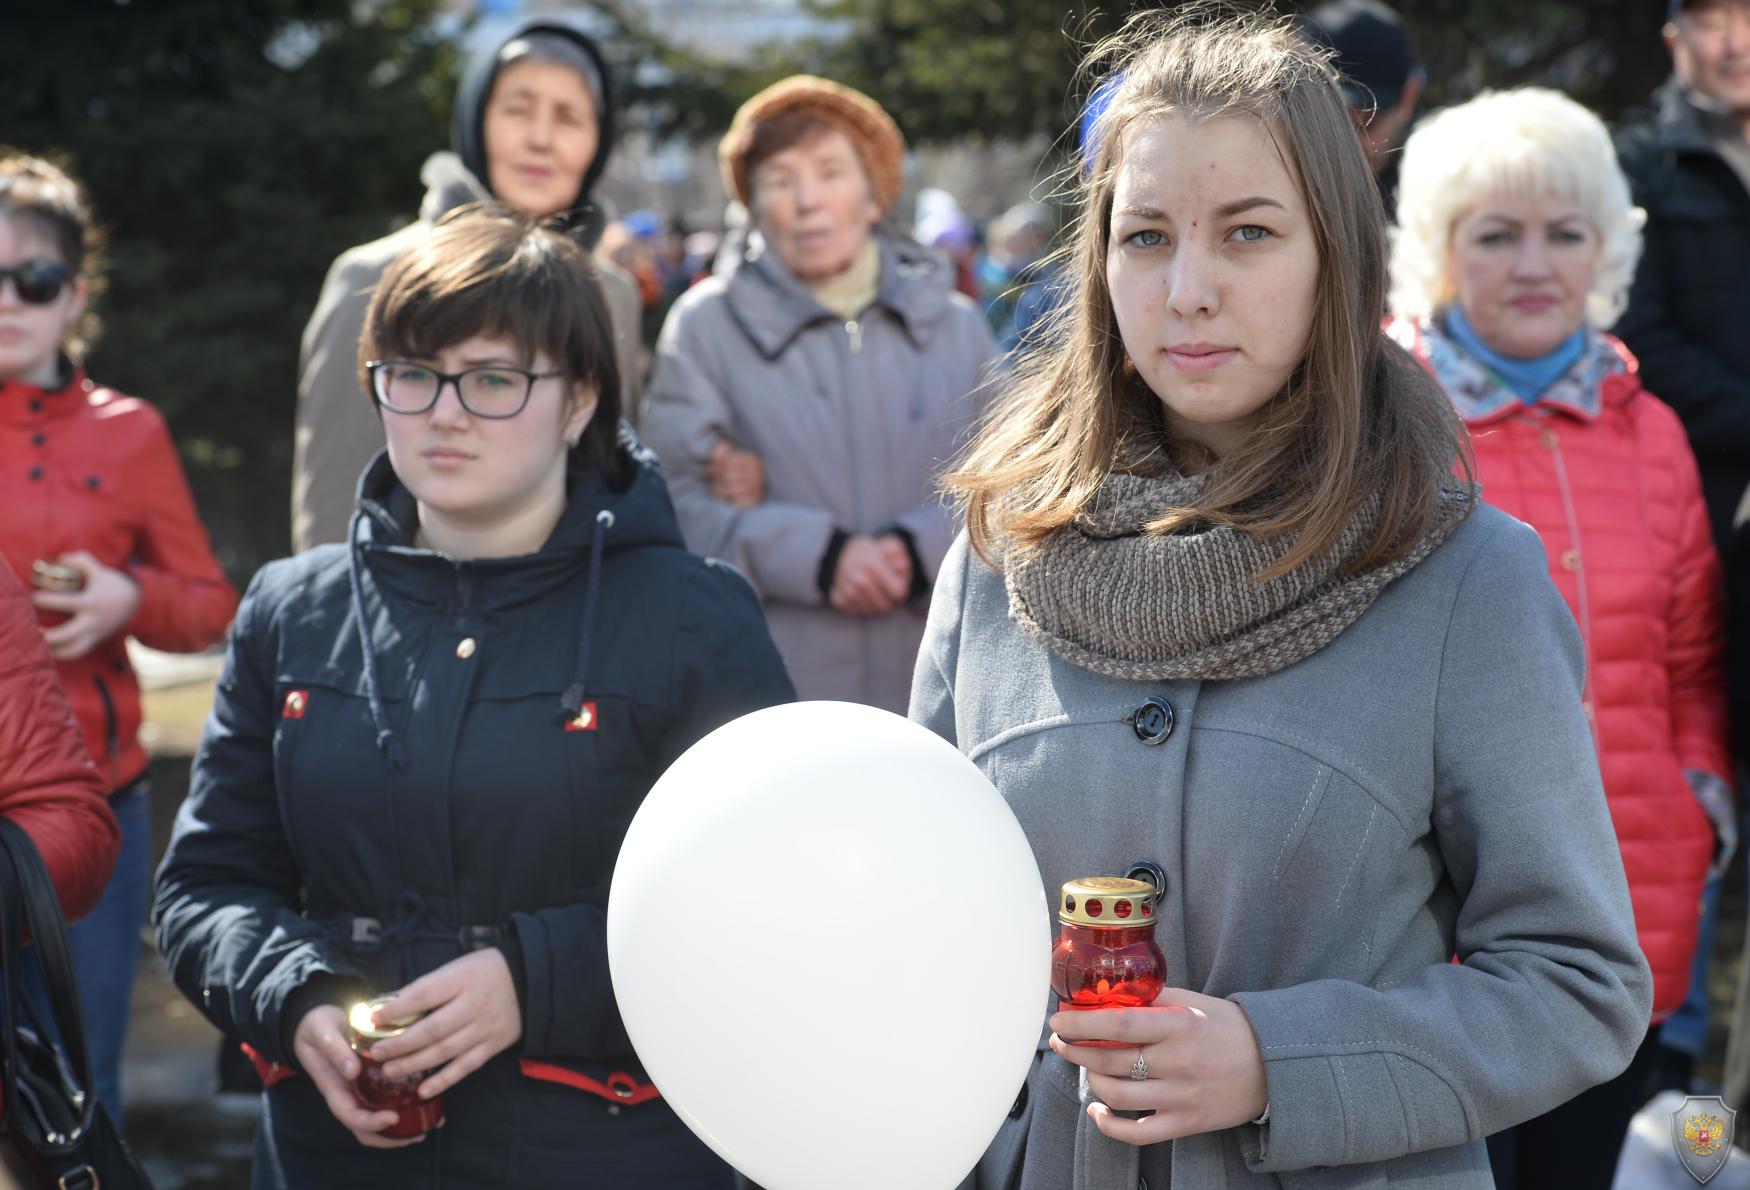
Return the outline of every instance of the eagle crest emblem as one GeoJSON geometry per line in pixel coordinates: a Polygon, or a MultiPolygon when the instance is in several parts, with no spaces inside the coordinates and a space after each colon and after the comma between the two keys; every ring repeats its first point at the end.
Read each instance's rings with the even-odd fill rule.
{"type": "Polygon", "coordinates": [[[1731,1158],[1736,1111],[1729,1109],[1719,1096],[1690,1096],[1671,1114],[1673,1146],[1678,1160],[1697,1182],[1705,1185],[1731,1158]]]}

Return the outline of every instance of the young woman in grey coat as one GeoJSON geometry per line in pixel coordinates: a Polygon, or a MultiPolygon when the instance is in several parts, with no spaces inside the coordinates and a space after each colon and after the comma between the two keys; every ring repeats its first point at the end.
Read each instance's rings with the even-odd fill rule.
{"type": "Polygon", "coordinates": [[[1052,1014],[1018,1107],[966,1185],[984,1190],[1095,1190],[1274,1186],[1458,1190],[1493,1186],[1483,1136],[1539,1113],[1625,1068],[1645,1029],[1651,990],[1582,707],[1580,640],[1530,529],[1483,505],[1453,475],[1460,433],[1441,394],[1380,332],[1386,262],[1381,206],[1328,63],[1283,24],[1196,16],[1130,28],[1093,65],[1120,75],[1093,154],[1070,275],[1081,278],[1056,340],[1029,364],[951,482],[966,503],[968,532],[950,552],[938,582],[912,693],[912,716],[957,744],[996,783],[1027,831],[1048,887],[1154,860],[1168,878],[1157,927],[1170,985],[1153,1007],[1052,1014]]]}

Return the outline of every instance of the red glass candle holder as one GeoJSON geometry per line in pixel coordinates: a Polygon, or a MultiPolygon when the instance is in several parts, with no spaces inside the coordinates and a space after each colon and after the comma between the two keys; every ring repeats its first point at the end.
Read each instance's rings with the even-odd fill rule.
{"type": "MultiPolygon", "coordinates": [[[[1063,884],[1059,911],[1060,931],[1052,956],[1052,985],[1061,1010],[1080,1011],[1151,1006],[1167,981],[1165,956],[1155,940],[1154,886],[1144,881],[1107,877],[1088,877],[1063,884]]],[[[1125,1043],[1086,1039],[1076,1043],[1097,1048],[1118,1048],[1125,1043]]]]}
{"type": "Polygon", "coordinates": [[[348,1043],[359,1058],[360,1070],[354,1081],[354,1095],[362,1105],[372,1110],[394,1110],[399,1118],[380,1134],[386,1137],[404,1139],[421,1135],[442,1124],[444,1119],[443,1096],[421,1099],[417,1090],[430,1071],[420,1072],[397,1079],[384,1074],[384,1062],[373,1057],[371,1047],[377,1042],[399,1035],[418,1020],[418,1016],[377,1024],[373,1018],[374,1010],[391,997],[380,997],[353,1005],[348,1015],[348,1043]]]}

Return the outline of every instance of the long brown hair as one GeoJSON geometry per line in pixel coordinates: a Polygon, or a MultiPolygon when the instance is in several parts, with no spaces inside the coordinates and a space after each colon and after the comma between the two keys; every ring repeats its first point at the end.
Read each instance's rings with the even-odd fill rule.
{"type": "Polygon", "coordinates": [[[987,562],[1030,550],[1085,510],[1106,475],[1157,467],[1162,454],[1189,451],[1168,433],[1159,399],[1136,374],[1124,351],[1105,277],[1113,192],[1131,126],[1172,114],[1198,120],[1245,114],[1261,121],[1278,144],[1310,211],[1321,265],[1307,353],[1245,442],[1211,465],[1197,506],[1165,509],[1146,531],[1164,534],[1201,524],[1225,525],[1265,537],[1294,537],[1281,562],[1255,578],[1269,579],[1333,548],[1345,525],[1377,491],[1382,501],[1379,530],[1351,568],[1367,569],[1404,554],[1433,526],[1462,441],[1462,428],[1432,378],[1381,333],[1386,283],[1386,238],[1382,205],[1326,54],[1303,40],[1288,21],[1206,2],[1179,14],[1141,13],[1090,53],[1082,73],[1110,94],[1074,189],[1079,212],[1061,260],[1067,293],[1056,322],[1019,363],[1005,398],[997,403],[946,486],[963,501],[972,545],[987,562]]]}

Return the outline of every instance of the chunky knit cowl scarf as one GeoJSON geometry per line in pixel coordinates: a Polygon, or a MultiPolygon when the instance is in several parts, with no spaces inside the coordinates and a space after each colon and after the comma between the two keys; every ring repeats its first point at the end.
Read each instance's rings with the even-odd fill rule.
{"type": "Polygon", "coordinates": [[[1221,525],[1165,535],[1144,533],[1143,527],[1174,507],[1195,506],[1205,481],[1175,473],[1147,476],[1115,474],[1104,480],[1093,501],[1075,521],[1005,567],[1011,613],[1027,633],[1073,664],[1110,676],[1136,680],[1244,678],[1273,673],[1312,655],[1362,614],[1389,582],[1413,568],[1451,534],[1473,506],[1472,490],[1454,481],[1442,494],[1441,513],[1432,531],[1396,560],[1353,574],[1346,566],[1362,554],[1379,526],[1381,499],[1375,494],[1346,526],[1333,549],[1261,585],[1252,578],[1288,553],[1290,539],[1262,540],[1221,525]]]}

